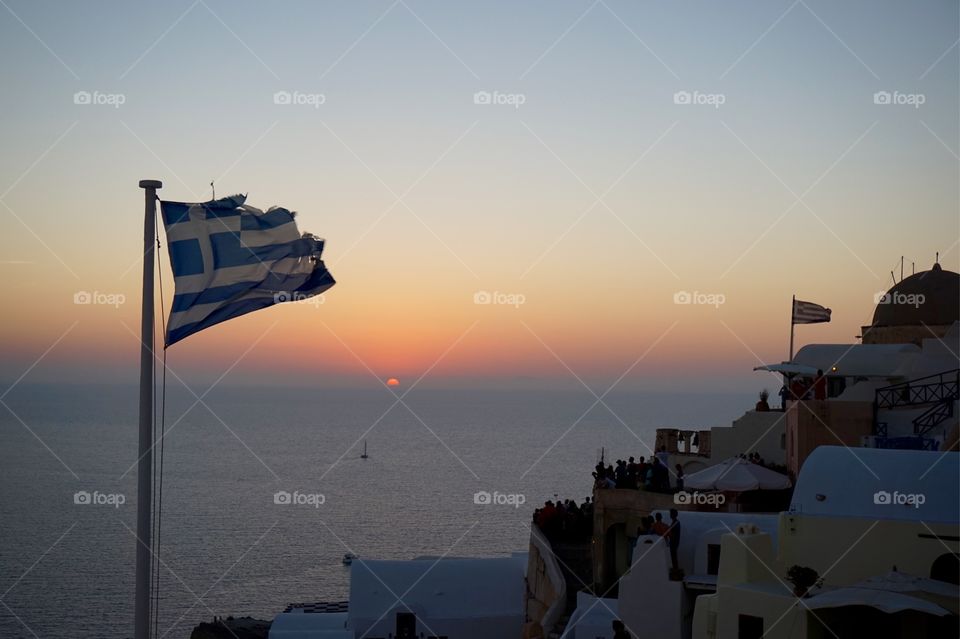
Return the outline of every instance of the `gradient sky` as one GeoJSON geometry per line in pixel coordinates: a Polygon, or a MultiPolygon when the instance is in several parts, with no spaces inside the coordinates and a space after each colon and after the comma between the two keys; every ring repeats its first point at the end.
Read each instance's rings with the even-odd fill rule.
{"type": "MultiPolygon", "coordinates": [[[[298,211],[300,228],[327,238],[326,262],[339,282],[320,304],[291,304],[263,310],[191,337],[170,350],[170,367],[192,382],[267,383],[370,385],[394,375],[407,384],[427,372],[424,384],[579,387],[578,376],[600,393],[625,373],[618,389],[753,389],[772,383],[750,368],[786,358],[791,294],[833,308],[832,324],[798,327],[797,342],[851,342],[872,315],[875,293],[887,289],[902,254],[925,270],[939,250],[944,267],[958,271],[958,6],[956,2],[496,2],[256,2],[74,3],[4,0],[0,13],[0,275],[0,379],[34,381],[132,381],[136,380],[143,178],[163,179],[162,199],[208,200],[214,178],[218,195],[245,191],[254,206],[282,205],[298,211]],[[124,295],[120,307],[74,305],[78,290],[124,295]],[[523,295],[522,306],[474,304],[478,290],[523,295]],[[274,104],[277,90],[325,96],[321,106],[274,104]],[[122,106],[74,104],[77,91],[123,95],[122,106]],[[678,291],[723,295],[722,306],[674,304],[678,291]],[[679,91],[723,96],[722,106],[675,104],[679,91]],[[474,103],[477,91],[523,95],[523,105],[474,103]],[[922,96],[923,105],[874,104],[877,91],[922,96]]],[[[163,248],[167,303],[173,293],[163,248]]]]}

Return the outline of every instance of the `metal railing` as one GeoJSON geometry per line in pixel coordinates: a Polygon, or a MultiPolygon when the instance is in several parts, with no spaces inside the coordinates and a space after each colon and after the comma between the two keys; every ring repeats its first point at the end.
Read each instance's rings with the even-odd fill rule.
{"type": "Polygon", "coordinates": [[[926,404],[950,400],[955,401],[960,399],[960,368],[891,385],[877,389],[875,393],[875,409],[883,409],[926,404]]]}
{"type": "Polygon", "coordinates": [[[949,399],[937,403],[918,417],[913,420],[914,429],[914,433],[918,435],[923,435],[927,433],[938,425],[952,417],[954,412],[954,401],[949,399]]]}
{"type": "Polygon", "coordinates": [[[934,439],[927,438],[916,436],[918,437],[877,437],[875,440],[875,448],[888,449],[930,450],[935,451],[939,449],[940,442],[934,439]]]}

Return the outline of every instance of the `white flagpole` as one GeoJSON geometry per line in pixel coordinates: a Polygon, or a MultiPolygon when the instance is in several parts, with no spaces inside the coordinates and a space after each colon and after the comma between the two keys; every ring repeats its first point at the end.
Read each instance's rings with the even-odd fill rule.
{"type": "Polygon", "coordinates": [[[151,485],[153,433],[153,369],[154,287],[156,190],[163,186],[159,180],[141,180],[138,185],[144,190],[145,202],[142,305],[141,318],[140,396],[139,415],[137,525],[135,616],[134,639],[149,639],[150,584],[152,556],[151,535],[151,485]]]}
{"type": "Polygon", "coordinates": [[[794,333],[795,305],[796,301],[795,294],[792,298],[791,307],[790,330],[790,336],[789,357],[788,361],[792,361],[794,353],[794,333]]]}

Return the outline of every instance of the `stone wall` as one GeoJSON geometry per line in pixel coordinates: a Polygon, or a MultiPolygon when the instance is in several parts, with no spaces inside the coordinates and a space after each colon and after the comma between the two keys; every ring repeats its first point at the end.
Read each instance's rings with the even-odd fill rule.
{"type": "Polygon", "coordinates": [[[851,447],[862,447],[862,438],[873,433],[873,403],[864,401],[810,400],[788,402],[787,417],[787,465],[794,478],[798,475],[804,461],[815,448],[822,445],[845,445],[851,447]]]}

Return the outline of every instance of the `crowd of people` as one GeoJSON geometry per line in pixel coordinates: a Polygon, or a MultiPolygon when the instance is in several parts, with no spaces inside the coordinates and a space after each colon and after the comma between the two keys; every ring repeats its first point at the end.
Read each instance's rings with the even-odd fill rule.
{"type": "Polygon", "coordinates": [[[625,460],[619,459],[613,464],[606,465],[601,459],[592,473],[595,489],[614,488],[635,489],[666,493],[683,489],[683,469],[678,463],[672,472],[669,468],[669,454],[664,447],[648,458],[640,456],[638,461],[632,456],[625,460]],[[671,473],[673,477],[673,487],[671,487],[671,473]]]}
{"type": "Polygon", "coordinates": [[[593,504],[590,497],[586,497],[583,503],[579,505],[572,499],[558,500],[554,502],[549,500],[544,503],[543,507],[536,509],[533,515],[533,521],[551,542],[581,542],[591,539],[593,527],[593,504]]]}
{"type": "Polygon", "coordinates": [[[827,385],[827,379],[822,370],[817,370],[816,376],[811,378],[798,375],[792,377],[783,385],[778,393],[781,401],[781,410],[785,410],[787,401],[809,400],[810,399],[823,400],[827,399],[828,392],[827,385]]]}

